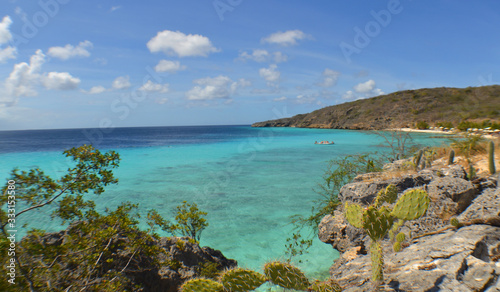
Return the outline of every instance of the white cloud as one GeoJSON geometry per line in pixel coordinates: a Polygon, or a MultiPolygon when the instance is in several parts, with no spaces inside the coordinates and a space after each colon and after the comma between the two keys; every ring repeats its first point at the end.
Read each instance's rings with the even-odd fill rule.
{"type": "Polygon", "coordinates": [[[45,88],[53,90],[69,90],[76,89],[80,83],[80,79],[72,76],[67,72],[50,72],[47,74],[42,76],[41,79],[42,84],[45,88]]]}
{"type": "Polygon", "coordinates": [[[288,57],[281,52],[278,52],[270,53],[266,50],[258,49],[254,49],[251,54],[245,51],[241,53],[240,54],[238,59],[245,61],[247,60],[251,60],[262,63],[263,62],[273,62],[278,63],[287,61],[288,57]]]}
{"type": "Polygon", "coordinates": [[[294,101],[295,103],[300,104],[311,104],[315,102],[316,102],[316,96],[310,95],[298,95],[294,101]]]}
{"type": "Polygon", "coordinates": [[[331,87],[337,84],[338,77],[342,74],[341,73],[327,68],[327,69],[324,70],[322,74],[323,79],[321,83],[317,84],[320,86],[325,87],[331,87]]]}
{"type": "Polygon", "coordinates": [[[282,97],[276,98],[273,99],[273,101],[277,102],[286,101],[287,99],[287,97],[283,96],[282,97]]]}
{"type": "Polygon", "coordinates": [[[381,95],[385,93],[381,90],[382,89],[376,88],[376,84],[374,80],[368,80],[368,81],[361,83],[358,84],[353,87],[354,91],[347,91],[342,97],[342,98],[351,100],[371,97],[381,95]],[[360,94],[362,95],[357,95],[360,94]]]}
{"type": "Polygon", "coordinates": [[[106,88],[102,86],[95,86],[93,87],[88,91],[85,93],[92,94],[97,94],[102,93],[106,91],[106,88]]]}
{"type": "Polygon", "coordinates": [[[112,6],[110,9],[111,12],[113,12],[121,8],[121,6],[112,6]]]}
{"type": "Polygon", "coordinates": [[[16,56],[17,51],[15,47],[10,46],[4,47],[6,48],[1,48],[1,46],[7,43],[12,39],[12,35],[10,32],[9,28],[12,23],[12,21],[9,16],[5,16],[0,23],[0,63],[3,63],[9,59],[14,59],[16,56]]]}
{"type": "Polygon", "coordinates": [[[47,89],[52,90],[69,90],[77,88],[80,83],[80,79],[72,76],[67,72],[55,72],[41,73],[42,66],[45,62],[45,56],[41,50],[37,50],[35,54],[31,56],[29,64],[25,62],[18,63],[14,66],[13,70],[5,81],[5,88],[7,96],[15,97],[28,96],[36,96],[38,93],[35,86],[41,85],[47,89]]]}
{"type": "Polygon", "coordinates": [[[165,93],[169,91],[169,85],[168,83],[162,84],[154,83],[150,80],[148,80],[144,85],[139,88],[139,90],[149,92],[156,92],[165,93]]]}
{"type": "Polygon", "coordinates": [[[49,48],[47,54],[53,57],[58,58],[62,60],[66,60],[75,57],[89,57],[91,53],[87,50],[90,49],[94,46],[90,41],[86,40],[82,42],[75,46],[68,44],[63,47],[53,47],[49,48]]]}
{"type": "Polygon", "coordinates": [[[218,51],[207,37],[200,35],[195,35],[191,34],[187,35],[178,31],[174,32],[174,31],[165,30],[160,32],[147,43],[148,49],[152,52],[162,52],[168,55],[176,55],[180,57],[195,56],[208,56],[208,54],[218,51]]]}
{"type": "Polygon", "coordinates": [[[5,87],[8,95],[17,97],[24,96],[35,96],[38,94],[34,87],[39,83],[41,67],[45,61],[45,56],[41,50],[37,50],[35,54],[30,59],[30,63],[22,62],[15,65],[13,70],[9,76],[5,81],[5,87]]]}
{"type": "Polygon", "coordinates": [[[373,90],[375,89],[376,84],[374,80],[369,80],[363,83],[360,83],[354,86],[353,88],[356,92],[361,93],[365,93],[365,94],[369,93],[373,90]]]}
{"type": "Polygon", "coordinates": [[[164,103],[168,102],[168,98],[159,98],[155,100],[155,103],[158,104],[166,104],[164,103]]]}
{"type": "Polygon", "coordinates": [[[261,68],[259,71],[259,75],[267,81],[270,86],[274,85],[279,79],[281,74],[280,72],[275,69],[277,69],[277,65],[276,64],[272,64],[268,67],[270,68],[261,68]]]}
{"type": "Polygon", "coordinates": [[[237,89],[247,86],[250,84],[247,80],[243,79],[238,80],[237,82],[233,82],[229,77],[221,75],[213,78],[208,77],[192,81],[197,85],[187,92],[186,95],[187,99],[192,100],[204,100],[225,99],[229,99],[232,95],[236,93],[237,89]]]}
{"type": "Polygon", "coordinates": [[[376,84],[374,80],[369,80],[365,82],[357,84],[353,88],[355,92],[364,94],[366,98],[367,97],[376,96],[380,95],[385,94],[381,89],[377,88],[376,89],[376,84]]]}
{"type": "Polygon", "coordinates": [[[130,81],[129,80],[129,76],[121,76],[119,77],[118,77],[113,81],[112,86],[113,88],[118,90],[122,89],[126,89],[130,87],[131,85],[130,81]]]}
{"type": "Polygon", "coordinates": [[[290,31],[280,32],[282,31],[278,32],[272,34],[267,37],[266,37],[261,40],[264,44],[265,43],[277,44],[285,46],[297,45],[299,40],[302,40],[307,38],[311,38],[310,36],[299,30],[288,30],[290,31]]]}
{"type": "Polygon", "coordinates": [[[357,99],[357,97],[354,93],[354,92],[350,90],[346,92],[342,97],[344,99],[352,100],[353,99],[357,99]]]}
{"type": "Polygon", "coordinates": [[[158,72],[164,72],[175,73],[176,71],[185,70],[187,67],[183,65],[181,65],[179,61],[161,60],[160,60],[158,64],[155,67],[155,71],[158,72]]]}
{"type": "Polygon", "coordinates": [[[16,48],[9,46],[3,49],[0,49],[0,63],[3,63],[9,59],[15,59],[17,51],[16,48]]]}
{"type": "Polygon", "coordinates": [[[12,23],[12,21],[10,17],[9,16],[5,16],[0,23],[0,45],[6,44],[8,42],[12,39],[12,35],[9,30],[9,28],[12,23]]]}

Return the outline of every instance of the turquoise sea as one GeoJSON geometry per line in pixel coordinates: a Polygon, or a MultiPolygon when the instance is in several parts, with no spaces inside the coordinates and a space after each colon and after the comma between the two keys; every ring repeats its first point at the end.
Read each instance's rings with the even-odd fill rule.
{"type": "MultiPolygon", "coordinates": [[[[284,258],[286,239],[291,236],[290,216],[297,214],[308,215],[316,199],[321,198],[313,190],[320,181],[329,160],[341,156],[371,151],[383,152],[389,149],[378,146],[382,143],[381,137],[361,131],[287,128],[252,128],[248,126],[201,126],[190,127],[120,128],[104,132],[94,129],[23,131],[0,131],[0,181],[8,180],[10,171],[15,167],[22,169],[39,167],[55,177],[60,176],[71,165],[61,154],[64,149],[91,142],[101,150],[116,150],[120,155],[122,160],[115,174],[119,179],[119,184],[108,187],[105,193],[98,197],[90,195],[97,203],[99,209],[112,208],[127,200],[140,205],[140,213],[145,214],[148,209],[155,208],[166,218],[172,219],[172,209],[183,201],[195,202],[201,210],[206,211],[209,227],[202,232],[201,244],[220,250],[228,257],[237,260],[240,266],[259,270],[266,261],[284,258]],[[314,141],[335,141],[335,145],[315,145],[314,141]]],[[[328,276],[328,269],[339,253],[316,238],[308,254],[296,259],[310,277],[328,276]]],[[[61,223],[50,219],[50,207],[39,215],[24,214],[17,219],[31,227],[54,231],[62,229],[61,223]]],[[[425,144],[438,144],[440,139],[429,139],[429,135],[415,134],[414,138],[425,144]]]]}

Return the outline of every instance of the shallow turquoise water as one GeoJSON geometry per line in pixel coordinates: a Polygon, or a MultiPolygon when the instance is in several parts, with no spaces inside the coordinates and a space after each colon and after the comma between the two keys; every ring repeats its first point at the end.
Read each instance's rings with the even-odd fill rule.
{"type": "MultiPolygon", "coordinates": [[[[95,198],[99,209],[112,208],[125,201],[140,203],[140,213],[145,214],[148,209],[155,208],[166,218],[172,218],[172,209],[184,200],[197,203],[200,209],[208,213],[209,227],[203,231],[200,243],[221,250],[225,256],[238,260],[240,266],[259,270],[266,261],[284,258],[286,239],[291,236],[290,216],[297,214],[308,215],[315,199],[320,197],[312,190],[320,182],[328,160],[341,156],[375,150],[383,151],[388,149],[377,147],[382,141],[379,137],[358,131],[280,128],[244,128],[251,134],[244,138],[227,139],[218,143],[126,148],[118,148],[122,161],[115,174],[120,184],[108,187],[104,194],[95,198]],[[314,141],[334,140],[336,145],[315,145],[314,141]]],[[[0,180],[8,179],[8,173],[15,166],[24,169],[38,166],[53,176],[61,175],[70,165],[59,151],[0,154],[0,180]]],[[[338,253],[316,238],[309,253],[301,257],[300,265],[310,277],[328,276],[328,270],[338,253]]],[[[29,223],[31,227],[41,228],[50,231],[61,229],[61,223],[50,220],[50,210],[43,210],[44,216],[27,214],[19,217],[20,221],[29,223]]],[[[427,139],[428,144],[439,142],[427,139]]],[[[417,135],[422,138],[427,136],[417,135]]]]}

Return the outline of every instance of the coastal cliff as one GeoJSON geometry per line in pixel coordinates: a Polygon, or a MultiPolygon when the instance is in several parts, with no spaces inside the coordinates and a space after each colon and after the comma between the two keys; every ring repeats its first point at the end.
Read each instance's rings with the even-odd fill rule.
{"type": "Polygon", "coordinates": [[[300,114],[293,117],[254,123],[252,127],[288,127],[345,129],[372,130],[401,127],[414,127],[417,122],[424,121],[430,124],[443,123],[451,123],[456,125],[462,121],[481,121],[485,120],[500,121],[500,85],[462,88],[435,88],[429,89],[407,90],[356,101],[326,107],[307,114],[300,114]]]}
{"type": "MultiPolygon", "coordinates": [[[[401,231],[412,236],[403,243],[404,248],[399,252],[393,252],[391,241],[387,238],[381,242],[385,255],[384,264],[384,284],[381,291],[460,291],[467,292],[478,291],[495,292],[500,291],[500,191],[498,185],[498,175],[480,178],[473,181],[467,180],[465,170],[457,164],[450,167],[437,167],[395,178],[366,180],[361,176],[341,189],[339,196],[340,202],[356,202],[363,205],[370,204],[380,190],[391,184],[395,185],[400,193],[416,188],[426,190],[431,200],[427,214],[419,219],[406,222],[401,231]],[[450,226],[448,219],[455,215],[463,225],[459,227],[450,226]]],[[[374,291],[373,284],[370,280],[371,274],[370,256],[367,251],[370,239],[362,230],[354,227],[347,222],[341,206],[334,214],[325,216],[319,226],[319,239],[331,245],[342,253],[330,270],[331,276],[347,291],[374,291]]]]}

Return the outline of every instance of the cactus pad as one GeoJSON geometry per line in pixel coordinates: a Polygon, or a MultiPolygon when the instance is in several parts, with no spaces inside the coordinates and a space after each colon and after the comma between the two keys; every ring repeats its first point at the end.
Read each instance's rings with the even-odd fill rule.
{"type": "Polygon", "coordinates": [[[398,193],[397,191],[397,187],[395,185],[391,184],[386,187],[386,189],[381,189],[378,193],[374,203],[374,206],[378,207],[382,205],[383,202],[386,202],[390,204],[394,203],[396,201],[398,193]]]}
{"type": "Polygon", "coordinates": [[[347,202],[345,204],[345,216],[348,222],[352,225],[357,228],[363,228],[363,224],[362,219],[364,210],[361,206],[355,203],[351,203],[347,202]]]}
{"type": "Polygon", "coordinates": [[[372,280],[376,282],[382,281],[383,279],[383,255],[381,246],[379,241],[372,241],[370,245],[370,252],[372,267],[372,280]]]}
{"type": "Polygon", "coordinates": [[[460,222],[456,217],[452,217],[450,220],[450,224],[455,227],[460,228],[462,226],[460,222]]]}
{"type": "Polygon", "coordinates": [[[396,237],[396,241],[401,243],[402,242],[406,239],[406,235],[403,233],[401,232],[397,234],[396,237]]]}
{"type": "Polygon", "coordinates": [[[308,280],[302,271],[296,267],[288,263],[276,261],[265,264],[264,268],[264,272],[268,280],[270,280],[272,283],[284,288],[290,289],[301,290],[307,290],[308,286],[310,285],[308,280]]]}
{"type": "Polygon", "coordinates": [[[400,219],[407,220],[413,220],[422,217],[426,212],[430,202],[429,196],[426,191],[416,189],[405,192],[399,199],[396,203],[393,209],[391,214],[400,219]]]}
{"type": "Polygon", "coordinates": [[[393,246],[393,250],[396,252],[402,251],[401,250],[402,247],[400,242],[399,241],[395,241],[397,242],[394,242],[393,246]]]}
{"type": "Polygon", "coordinates": [[[223,286],[219,283],[212,280],[200,278],[196,278],[198,279],[192,279],[187,281],[181,286],[180,291],[185,292],[222,292],[223,290],[223,286]]]}
{"type": "Polygon", "coordinates": [[[265,276],[257,272],[240,268],[235,268],[224,272],[219,279],[223,286],[225,291],[240,292],[250,291],[255,289],[261,286],[266,281],[265,276]]]}
{"type": "Polygon", "coordinates": [[[323,282],[317,281],[316,281],[309,287],[309,291],[322,292],[341,292],[342,290],[341,286],[336,282],[332,279],[329,279],[323,282]]]}
{"type": "Polygon", "coordinates": [[[363,214],[363,229],[365,230],[372,240],[376,241],[385,237],[385,236],[393,224],[395,218],[391,216],[389,210],[384,207],[378,209],[370,205],[363,214]]]}

